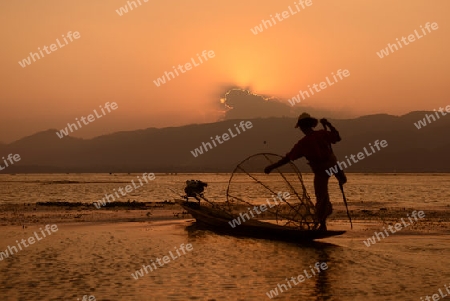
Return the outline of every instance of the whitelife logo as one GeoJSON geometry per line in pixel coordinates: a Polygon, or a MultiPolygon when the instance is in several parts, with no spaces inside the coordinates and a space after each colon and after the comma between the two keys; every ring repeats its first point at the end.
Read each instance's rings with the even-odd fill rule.
{"type": "MultiPolygon", "coordinates": [[[[45,231],[41,229],[43,228],[39,228],[41,231],[42,237],[39,237],[38,233],[34,231],[34,236],[30,236],[27,240],[22,239],[20,242],[16,240],[17,246],[21,251],[22,249],[22,245],[25,249],[26,248],[38,241],[39,241],[46,237],[45,231]],[[29,245],[27,245],[26,241],[28,241],[29,245]]],[[[9,256],[14,254],[18,252],[16,246],[8,246],[5,252],[0,252],[0,262],[1,260],[2,262],[3,258],[8,258],[9,256]]],[[[58,231],[58,229],[57,225],[53,224],[54,225],[46,225],[44,229],[48,234],[49,235],[58,231]]]]}
{"type": "Polygon", "coordinates": [[[30,56],[29,56],[21,61],[18,62],[21,67],[24,68],[32,63],[31,59],[35,62],[36,62],[36,58],[39,60],[45,56],[43,52],[44,50],[46,54],[50,54],[65,46],[69,44],[70,43],[66,40],[69,39],[71,43],[75,40],[80,38],[80,33],[77,31],[73,32],[69,31],[66,36],[62,35],[65,44],[62,44],[59,39],[60,38],[56,39],[57,44],[51,44],[49,47],[45,45],[42,50],[39,46],[38,48],[38,52],[40,53],[36,53],[30,52],[30,56]],[[58,45],[59,47],[56,46],[58,45]]]}
{"type": "MultiPolygon", "coordinates": [[[[135,8],[138,8],[138,6],[136,2],[137,1],[139,4],[139,6],[142,6],[141,0],[140,0],[132,1],[127,1],[127,5],[123,6],[116,10],[116,11],[119,16],[123,16],[125,14],[129,12],[128,7],[130,8],[130,12],[131,11],[135,8]],[[132,3],[134,6],[134,8],[133,9],[132,3]]],[[[145,3],[149,2],[149,0],[142,0],[145,3]]]]}
{"type": "Polygon", "coordinates": [[[201,56],[197,53],[197,57],[199,61],[199,64],[197,64],[194,58],[191,58],[192,65],[189,61],[183,65],[179,64],[176,68],[175,66],[172,67],[174,72],[170,71],[168,72],[166,71],[163,75],[163,76],[153,81],[156,86],[159,87],[167,82],[165,80],[169,81],[179,76],[178,69],[181,73],[185,73],[193,68],[192,67],[192,66],[196,67],[201,65],[203,63],[202,56],[206,63],[207,60],[208,62],[208,58],[215,58],[215,54],[213,50],[208,50],[210,51],[204,50],[201,56]],[[184,67],[185,69],[182,68],[184,67]]]}
{"type": "Polygon", "coordinates": [[[300,90],[298,94],[287,101],[292,105],[290,106],[294,106],[296,103],[300,103],[302,99],[303,100],[310,97],[310,96],[314,95],[314,91],[317,93],[322,91],[338,82],[340,81],[336,77],[337,75],[339,77],[341,81],[345,78],[351,75],[350,74],[349,70],[345,69],[343,70],[339,69],[336,73],[338,73],[335,75],[332,71],[332,76],[334,80],[335,81],[330,81],[329,77],[327,75],[326,79],[325,77],[326,81],[321,82],[318,84],[314,83],[311,88],[311,85],[308,85],[308,88],[311,94],[311,95],[307,92],[309,91],[304,91],[300,90]]]}
{"type": "MultiPolygon", "coordinates": [[[[347,166],[347,164],[343,161],[338,161],[336,165],[332,167],[329,168],[326,172],[330,177],[334,174],[338,173],[339,169],[342,170],[347,167],[352,165],[352,164],[348,156],[345,156],[346,160],[349,165],[347,166]]],[[[376,147],[379,152],[381,150],[380,145],[383,149],[384,148],[388,146],[388,144],[386,140],[376,140],[374,143],[374,147],[369,142],[369,145],[373,153],[368,152],[365,146],[363,149],[364,151],[367,156],[370,156],[376,152],[374,148],[376,147]]],[[[363,152],[359,152],[355,157],[355,155],[351,154],[350,157],[354,163],[356,163],[365,158],[365,156],[363,152]],[[359,160],[355,159],[356,156],[359,159],[359,160]]]]}
{"type": "MultiPolygon", "coordinates": [[[[440,119],[439,113],[434,109],[436,117],[434,115],[430,114],[426,114],[424,119],[422,120],[420,120],[416,123],[414,123],[417,129],[422,129],[420,128],[424,127],[428,125],[426,124],[431,124],[432,121],[435,122],[437,116],[437,119],[440,119]]],[[[450,112],[450,105],[447,105],[445,109],[447,113],[444,113],[444,108],[440,107],[438,111],[443,115],[441,116],[446,116],[448,112],[449,114],[450,112]]]]}
{"type": "MultiPolygon", "coordinates": [[[[210,137],[211,141],[214,145],[214,147],[217,147],[216,141],[220,144],[222,144],[230,139],[230,134],[232,139],[233,138],[238,136],[238,135],[233,133],[231,129],[229,127],[228,132],[231,134],[225,133],[220,136],[216,134],[216,138],[210,137]],[[220,139],[222,137],[223,141],[220,139]]],[[[194,157],[198,157],[201,154],[203,154],[203,147],[206,153],[208,150],[207,145],[212,150],[213,148],[210,142],[203,142],[201,146],[193,151],[191,151],[191,153],[194,157]]],[[[242,131],[246,132],[246,129],[251,129],[253,126],[251,122],[250,121],[246,121],[244,126],[244,121],[241,121],[239,126],[241,127],[242,131]]],[[[234,124],[236,130],[239,135],[240,133],[241,133],[238,127],[234,124]]]]}
{"type": "Polygon", "coordinates": [[[304,10],[308,7],[312,5],[312,0],[299,0],[298,3],[294,2],[295,9],[292,9],[292,7],[288,5],[288,10],[283,11],[280,15],[280,13],[276,13],[274,19],[273,15],[270,15],[270,20],[264,20],[263,18],[262,23],[249,30],[255,35],[256,35],[263,32],[264,30],[269,28],[277,24],[277,19],[279,23],[280,22],[304,10]]]}
{"type": "Polygon", "coordinates": [[[5,169],[5,168],[9,167],[7,160],[9,161],[12,166],[15,162],[19,162],[21,159],[20,155],[18,154],[14,154],[14,156],[11,152],[7,157],[7,159],[6,160],[3,156],[2,158],[5,165],[3,168],[0,162],[0,171],[5,169]]]}
{"type": "MultiPolygon", "coordinates": [[[[376,240],[377,238],[380,242],[380,234],[383,239],[387,237],[389,237],[389,234],[385,227],[383,227],[386,237],[385,236],[382,232],[375,232],[373,236],[362,242],[367,246],[365,247],[369,247],[372,245],[376,244],[376,240]]],[[[409,215],[408,213],[407,216],[411,224],[405,222],[403,218],[401,218],[402,223],[405,228],[413,224],[418,221],[418,216],[421,220],[425,217],[425,213],[422,211],[413,211],[411,215],[414,219],[414,222],[409,215]]],[[[393,226],[389,224],[388,228],[391,232],[393,234],[401,230],[402,230],[402,224],[398,223],[397,222],[394,226],[395,230],[393,230],[393,226]]]]}
{"type": "MultiPolygon", "coordinates": [[[[167,255],[162,257],[162,259],[160,258],[155,259],[159,266],[160,267],[164,266],[164,264],[166,264],[170,263],[171,259],[174,260],[182,256],[182,255],[186,255],[186,251],[190,252],[194,249],[193,248],[192,244],[189,243],[185,246],[183,242],[179,248],[175,247],[173,248],[176,249],[177,256],[175,256],[170,250],[169,253],[170,257],[167,255]],[[179,249],[180,251],[180,248],[183,254],[180,254],[179,249]],[[165,263],[161,263],[161,259],[163,262],[165,263]]],[[[131,273],[131,276],[136,280],[140,279],[138,278],[144,276],[144,270],[147,275],[149,273],[149,269],[151,273],[152,272],[158,268],[153,260],[151,260],[151,264],[147,265],[146,267],[145,263],[140,270],[136,270],[135,273],[131,273]]]]}
{"type": "MultiPolygon", "coordinates": [[[[440,296],[436,293],[431,296],[420,297],[420,300],[423,301],[438,301],[441,299],[440,297],[444,298],[450,295],[447,295],[450,294],[450,290],[448,286],[444,284],[445,289],[447,292],[449,294],[444,294],[441,288],[438,289],[438,294],[439,292],[440,296]]],[[[449,285],[450,287],[450,284],[449,285]]]]}
{"type": "Polygon", "coordinates": [[[296,277],[292,277],[289,279],[286,278],[286,284],[279,284],[273,289],[268,292],[266,292],[266,295],[271,299],[276,297],[280,294],[289,289],[292,288],[291,281],[293,285],[297,285],[303,282],[307,279],[309,279],[316,275],[315,269],[316,270],[318,275],[319,274],[323,271],[327,270],[328,268],[327,264],[324,262],[320,263],[316,262],[313,269],[313,266],[309,266],[312,275],[309,274],[306,270],[306,269],[302,272],[304,272],[304,276],[301,274],[296,277]]]}
{"type": "MultiPolygon", "coordinates": [[[[290,193],[288,192],[278,192],[277,196],[273,195],[272,195],[275,205],[271,205],[269,199],[266,199],[269,209],[274,207],[278,205],[279,204],[277,200],[277,198],[282,202],[290,198],[290,193]]],[[[228,222],[232,228],[234,228],[242,223],[243,223],[251,219],[249,215],[246,213],[240,213],[238,217],[228,222]]],[[[262,205],[256,206],[255,206],[251,209],[252,208],[248,208],[248,212],[254,219],[255,215],[253,214],[253,210],[258,215],[264,212],[268,209],[266,205],[264,204],[260,204],[262,205]],[[258,210],[258,206],[260,210],[259,212],[258,210]]]]}
{"type": "MultiPolygon", "coordinates": [[[[437,23],[435,22],[431,24],[428,21],[425,25],[426,31],[425,30],[421,25],[420,27],[424,35],[420,35],[417,31],[418,30],[414,30],[414,34],[410,34],[406,39],[406,37],[402,36],[401,41],[402,41],[404,46],[406,46],[415,41],[416,41],[416,37],[418,40],[427,35],[427,31],[431,34],[431,32],[430,28],[434,30],[436,30],[439,28],[437,23]],[[409,42],[407,42],[407,38],[408,39],[409,42]]],[[[399,48],[397,47],[403,48],[402,43],[398,40],[400,39],[396,38],[397,44],[392,44],[388,43],[386,48],[381,50],[380,52],[376,52],[376,53],[380,59],[384,58],[384,57],[389,55],[389,54],[399,50],[399,48]]]]}
{"type": "MultiPolygon", "coordinates": [[[[118,188],[119,191],[122,196],[126,196],[127,194],[132,192],[134,187],[135,190],[143,186],[144,185],[140,178],[140,176],[137,177],[137,178],[140,184],[138,187],[132,179],[131,183],[133,184],[133,187],[130,185],[126,185],[124,189],[125,193],[123,192],[122,188],[118,188]]],[[[110,203],[112,198],[112,202],[116,201],[116,199],[113,194],[105,194],[105,197],[98,201],[93,203],[96,208],[99,209],[103,206],[106,206],[106,202],[110,203]]],[[[148,180],[152,181],[156,178],[154,173],[143,173],[142,178],[146,184],[149,183],[148,180]]],[[[117,197],[117,199],[121,198],[116,190],[117,189],[113,189],[115,194],[117,197]]]]}
{"type": "MultiPolygon", "coordinates": [[[[91,114],[87,116],[87,119],[83,116],[80,118],[84,125],[89,125],[87,124],[91,123],[97,119],[95,117],[98,119],[101,118],[106,115],[105,111],[103,110],[104,108],[110,113],[112,108],[112,110],[116,110],[118,107],[117,103],[113,102],[110,104],[108,101],[104,106],[100,105],[101,110],[103,114],[102,116],[98,114],[96,109],[94,109],[95,116],[91,114]]],[[[82,127],[82,126],[78,118],[75,118],[76,121],[79,127],[74,123],[68,123],[66,127],[58,132],[56,132],[56,135],[61,139],[64,137],[69,135],[69,129],[71,133],[72,133],[82,127]]]]}

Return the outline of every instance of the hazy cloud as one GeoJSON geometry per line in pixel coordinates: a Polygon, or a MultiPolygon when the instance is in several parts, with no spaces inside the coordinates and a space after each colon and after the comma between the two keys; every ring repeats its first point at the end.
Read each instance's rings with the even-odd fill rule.
{"type": "Polygon", "coordinates": [[[268,117],[295,116],[291,107],[286,105],[275,99],[260,95],[254,94],[247,90],[239,89],[230,89],[221,100],[226,109],[223,119],[232,119],[268,117]]]}
{"type": "Polygon", "coordinates": [[[348,118],[349,116],[335,111],[333,112],[321,109],[308,107],[298,104],[293,107],[289,104],[287,100],[282,100],[263,95],[255,94],[246,89],[232,88],[227,91],[221,99],[221,103],[225,111],[224,116],[220,119],[225,120],[234,119],[280,117],[296,117],[303,112],[307,112],[319,118],[325,117],[330,118],[348,118]]]}

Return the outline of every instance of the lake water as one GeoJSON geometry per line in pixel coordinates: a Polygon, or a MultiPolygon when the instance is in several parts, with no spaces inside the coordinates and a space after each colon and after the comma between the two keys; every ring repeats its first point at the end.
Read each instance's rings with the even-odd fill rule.
{"type": "MultiPolygon", "coordinates": [[[[328,269],[281,293],[273,300],[418,300],[445,290],[445,285],[450,286],[450,254],[449,223],[450,175],[446,174],[376,174],[349,174],[346,192],[351,210],[369,210],[378,214],[380,208],[389,208],[391,219],[398,221],[413,210],[423,210],[427,216],[415,225],[391,235],[369,247],[362,242],[386,226],[377,214],[370,220],[355,219],[353,231],[345,220],[333,220],[330,228],[348,230],[343,236],[325,239],[309,245],[301,245],[272,241],[221,236],[192,226],[192,219],[169,219],[165,221],[115,222],[86,222],[58,224],[58,232],[0,261],[0,300],[76,300],[91,295],[100,300],[271,300],[266,293],[286,283],[286,278],[302,276],[316,263],[327,262],[328,269]],[[131,274],[184,244],[192,244],[193,250],[136,280],[131,274]],[[441,212],[439,216],[427,214],[432,211],[441,212]]],[[[128,184],[142,174],[120,175],[97,174],[61,174],[57,175],[0,175],[0,204],[18,204],[45,201],[92,202],[100,199],[103,195],[128,184]]],[[[229,174],[186,174],[170,175],[156,174],[156,179],[119,200],[156,201],[169,200],[178,196],[169,189],[181,192],[187,179],[199,179],[209,183],[207,194],[210,199],[224,200],[229,174]]],[[[18,226],[0,226],[0,251],[4,251],[17,240],[26,239],[45,224],[37,222],[25,229],[18,226]]],[[[336,181],[330,183],[331,199],[338,209],[342,200],[336,181]]],[[[312,194],[312,175],[304,174],[307,189],[312,194]]]]}
{"type": "MultiPolygon", "coordinates": [[[[142,174],[40,174],[18,175],[6,175],[0,174],[0,203],[33,203],[41,201],[93,202],[101,199],[104,195],[113,193],[113,189],[123,188],[133,180],[137,183],[138,177],[142,178],[142,174]]],[[[431,207],[448,206],[450,198],[450,174],[348,174],[349,181],[345,187],[347,196],[350,202],[365,202],[368,206],[373,205],[400,207],[410,206],[431,207]]],[[[156,174],[155,180],[148,183],[119,199],[121,201],[133,200],[150,202],[168,200],[178,197],[173,191],[183,194],[186,179],[198,179],[209,183],[206,195],[213,200],[224,201],[230,174],[180,174],[176,175],[156,174]]],[[[334,179],[330,181],[330,195],[333,203],[342,199],[337,183],[334,179]]],[[[303,174],[304,180],[308,192],[313,195],[312,174],[303,174]]],[[[248,190],[246,183],[242,183],[242,192],[248,190]]]]}

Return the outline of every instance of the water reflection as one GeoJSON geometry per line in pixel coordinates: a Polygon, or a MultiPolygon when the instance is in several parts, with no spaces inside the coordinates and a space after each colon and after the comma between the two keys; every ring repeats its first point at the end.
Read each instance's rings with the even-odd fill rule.
{"type": "MultiPolygon", "coordinates": [[[[342,248],[334,244],[317,241],[305,243],[293,243],[251,238],[237,238],[225,235],[219,235],[201,224],[193,223],[185,227],[190,243],[210,245],[211,251],[219,255],[221,251],[228,253],[225,260],[230,264],[238,266],[244,261],[248,269],[258,272],[252,282],[254,292],[245,296],[252,300],[256,299],[260,300],[269,299],[265,292],[276,289],[278,284],[288,285],[286,279],[296,278],[300,275],[312,274],[311,270],[316,262],[327,264],[327,268],[319,273],[315,270],[315,276],[306,279],[300,283],[296,280],[296,285],[290,280],[291,287],[279,293],[277,300],[333,300],[332,280],[339,277],[331,273],[338,273],[339,269],[335,267],[333,261],[338,257],[336,252],[341,253],[342,248]],[[223,247],[217,246],[218,242],[223,247]],[[230,248],[231,243],[235,248],[230,248]]],[[[228,270],[223,273],[228,274],[228,270]]]]}
{"type": "MultiPolygon", "coordinates": [[[[329,280],[329,273],[335,270],[333,269],[328,269],[324,272],[322,272],[316,277],[315,288],[315,295],[317,296],[316,300],[331,300],[332,292],[331,288],[331,284],[329,280]]],[[[334,248],[337,248],[337,246],[330,244],[323,243],[315,249],[317,253],[317,262],[324,262],[328,265],[330,262],[330,258],[329,253],[333,251],[334,248]]]]}

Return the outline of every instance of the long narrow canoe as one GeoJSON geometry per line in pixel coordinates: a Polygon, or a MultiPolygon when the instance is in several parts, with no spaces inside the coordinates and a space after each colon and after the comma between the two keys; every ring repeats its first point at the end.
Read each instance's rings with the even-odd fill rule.
{"type": "Polygon", "coordinates": [[[308,230],[300,230],[257,220],[250,220],[243,222],[239,225],[234,224],[236,227],[232,227],[230,223],[235,217],[210,207],[201,206],[197,203],[188,202],[179,200],[176,202],[185,209],[190,214],[195,218],[197,223],[216,233],[235,236],[256,238],[295,242],[306,242],[318,239],[330,237],[344,234],[347,231],[330,231],[308,230]]]}

